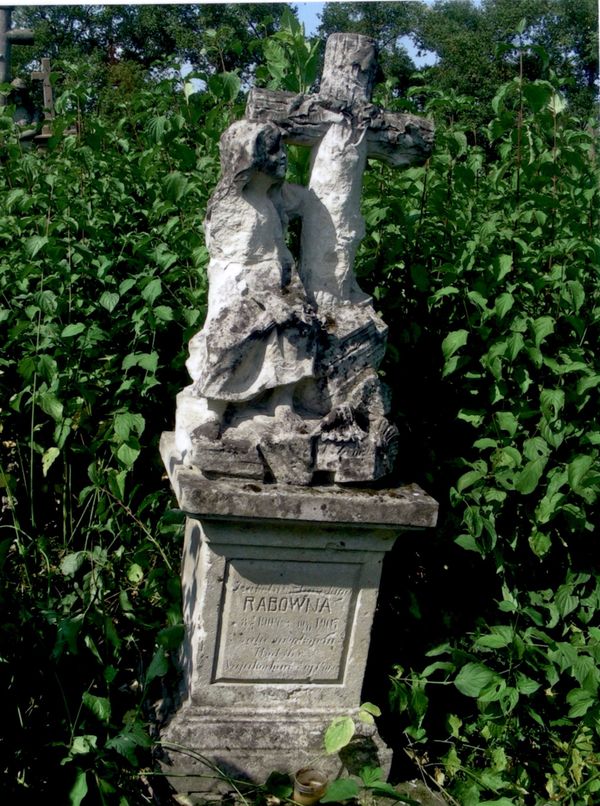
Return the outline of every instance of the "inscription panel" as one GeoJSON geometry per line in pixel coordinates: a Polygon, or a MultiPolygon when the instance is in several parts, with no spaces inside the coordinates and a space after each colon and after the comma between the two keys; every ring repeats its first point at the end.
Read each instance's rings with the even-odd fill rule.
{"type": "Polygon", "coordinates": [[[227,567],[213,682],[312,682],[333,683],[342,682],[354,614],[360,566],[354,563],[337,564],[243,559],[231,559],[227,567]]]}

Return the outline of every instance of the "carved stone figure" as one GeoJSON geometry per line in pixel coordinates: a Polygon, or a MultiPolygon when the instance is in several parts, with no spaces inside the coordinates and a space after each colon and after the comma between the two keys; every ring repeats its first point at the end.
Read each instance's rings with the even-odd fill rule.
{"type": "MultiPolygon", "coordinates": [[[[361,725],[347,754],[322,756],[323,736],[332,719],[350,715],[359,724],[361,695],[383,559],[400,533],[434,526],[438,504],[415,485],[369,485],[392,467],[398,432],[387,420],[388,400],[377,371],[385,349],[387,328],[354,277],[353,263],[364,229],[360,208],[361,178],[368,158],[384,159],[398,166],[425,159],[431,148],[432,126],[426,120],[384,112],[369,102],[377,68],[373,41],[360,35],[336,34],[329,38],[319,95],[251,91],[244,120],[234,123],[221,138],[222,175],[209,204],[204,226],[210,258],[208,312],[202,331],[192,338],[187,365],[192,381],[177,397],[176,433],[163,433],[160,450],[181,510],[187,514],[182,566],[183,640],[181,656],[182,681],[176,707],[164,699],[160,710],[168,721],[161,730],[164,772],[187,804],[206,804],[230,793],[232,780],[264,782],[273,769],[287,774],[318,761],[329,780],[358,772],[366,763],[388,774],[392,756],[373,725],[361,725]],[[312,168],[306,188],[285,183],[287,143],[311,148],[312,168]],[[286,226],[293,217],[300,226],[297,253],[287,245],[286,226]]],[[[408,536],[405,551],[415,550],[408,536]]]]}
{"type": "Polygon", "coordinates": [[[255,90],[250,95],[245,120],[233,124],[221,138],[222,177],[210,201],[205,222],[206,241],[210,256],[208,314],[203,330],[192,339],[187,365],[193,382],[177,398],[176,443],[185,461],[208,476],[229,476],[292,483],[371,481],[390,471],[396,453],[397,431],[387,420],[388,400],[376,371],[384,355],[387,329],[356,281],[352,265],[365,228],[360,209],[362,178],[368,156],[399,165],[424,160],[430,151],[433,130],[421,119],[384,112],[369,102],[377,68],[374,41],[360,35],[336,34],[328,40],[321,91],[317,97],[255,90]],[[306,188],[285,183],[286,160],[284,141],[312,148],[311,177],[306,188]],[[294,260],[285,241],[286,225],[293,215],[301,218],[300,252],[294,260]]]}
{"type": "MultiPolygon", "coordinates": [[[[208,314],[203,330],[192,339],[187,367],[194,382],[182,395],[183,405],[196,412],[197,422],[194,435],[218,439],[227,405],[249,404],[269,391],[269,405],[263,408],[279,418],[291,415],[293,390],[298,382],[313,375],[316,320],[284,238],[285,216],[281,188],[287,165],[279,130],[273,125],[240,121],[232,125],[221,138],[222,177],[209,204],[205,225],[206,242],[211,258],[208,270],[209,282],[208,314]]],[[[190,432],[178,429],[179,447],[191,449],[190,432]]]]}

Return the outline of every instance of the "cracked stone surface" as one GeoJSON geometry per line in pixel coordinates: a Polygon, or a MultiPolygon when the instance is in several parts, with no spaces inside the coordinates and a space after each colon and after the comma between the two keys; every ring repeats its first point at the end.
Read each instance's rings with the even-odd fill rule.
{"type": "Polygon", "coordinates": [[[374,309],[370,297],[360,289],[354,273],[354,259],[365,229],[360,207],[363,173],[369,156],[397,166],[422,163],[430,153],[433,133],[430,121],[380,110],[370,100],[378,63],[373,40],[359,35],[335,34],[328,39],[320,94],[308,95],[252,90],[244,119],[231,125],[220,138],[221,178],[209,202],[204,228],[210,258],[208,312],[203,328],[190,342],[187,366],[192,382],[177,396],[176,446],[184,462],[213,478],[230,476],[294,484],[368,482],[390,473],[398,448],[398,431],[387,419],[390,399],[376,372],[385,352],[387,328],[374,309]],[[288,142],[311,149],[311,172],[306,188],[285,182],[288,142]],[[286,241],[287,226],[292,219],[300,219],[300,251],[293,256],[286,241]]]}
{"type": "MultiPolygon", "coordinates": [[[[208,206],[204,229],[210,258],[208,310],[203,329],[191,339],[187,364],[191,382],[177,396],[176,429],[161,438],[161,453],[180,508],[187,515],[182,567],[184,638],[181,651],[181,691],[162,713],[163,770],[186,804],[201,804],[232,791],[231,778],[262,783],[273,770],[289,774],[315,761],[332,777],[352,771],[351,756],[324,756],[323,736],[332,719],[349,715],[357,721],[383,560],[399,534],[435,526],[438,504],[416,485],[388,488],[386,478],[398,449],[398,432],[388,419],[389,395],[377,372],[386,348],[387,327],[356,280],[352,265],[365,228],[359,207],[365,160],[377,157],[396,167],[425,160],[431,149],[432,125],[427,121],[378,109],[370,101],[377,66],[373,41],[360,35],[334,34],[328,41],[320,94],[307,96],[258,90],[250,92],[245,119],[230,126],[221,138],[221,177],[208,206]],[[306,188],[285,183],[287,143],[311,148],[312,169],[306,188]],[[293,218],[300,223],[297,255],[290,252],[285,230],[293,218]]],[[[391,755],[374,726],[362,726],[355,757],[389,772],[391,755]]]]}

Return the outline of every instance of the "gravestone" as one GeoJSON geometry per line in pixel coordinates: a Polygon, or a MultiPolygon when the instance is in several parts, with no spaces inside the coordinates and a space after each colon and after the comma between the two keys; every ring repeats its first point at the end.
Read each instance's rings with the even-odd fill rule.
{"type": "MultiPolygon", "coordinates": [[[[366,159],[382,159],[395,167],[423,162],[431,151],[433,131],[430,121],[383,111],[370,102],[377,66],[374,41],[361,35],[335,34],[328,41],[319,95],[251,91],[244,120],[233,124],[221,137],[222,174],[208,207],[204,230],[210,257],[208,311],[203,330],[191,340],[187,366],[193,382],[178,395],[175,432],[163,434],[160,450],[180,507],[187,516],[182,574],[185,638],[182,656],[182,702],[162,734],[167,771],[175,787],[200,801],[227,789],[227,784],[210,773],[216,767],[237,779],[264,780],[271,771],[294,772],[320,755],[325,729],[334,717],[358,712],[383,557],[401,532],[434,526],[438,505],[416,485],[388,488],[382,480],[391,471],[398,446],[398,432],[388,419],[389,397],[376,372],[384,353],[387,329],[353,274],[354,256],[364,232],[359,200],[366,159]],[[285,184],[287,142],[310,147],[312,167],[307,188],[285,184]],[[288,221],[301,219],[300,254],[291,255],[284,235],[288,221]]],[[[373,727],[367,740],[378,764],[389,769],[389,753],[373,727]]],[[[343,770],[338,758],[321,759],[319,764],[334,776],[343,770]]]]}
{"type": "Polygon", "coordinates": [[[31,72],[31,78],[42,82],[43,99],[44,109],[44,122],[40,134],[34,138],[37,144],[42,146],[46,145],[52,134],[52,121],[54,117],[54,106],[53,93],[51,81],[51,67],[49,58],[41,58],[41,70],[31,72]]]}

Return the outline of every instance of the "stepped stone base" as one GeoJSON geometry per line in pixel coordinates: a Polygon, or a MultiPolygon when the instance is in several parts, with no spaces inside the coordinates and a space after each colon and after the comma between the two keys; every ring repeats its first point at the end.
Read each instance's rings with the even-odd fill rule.
{"type": "MultiPolygon", "coordinates": [[[[263,783],[271,771],[293,772],[312,762],[334,777],[343,771],[339,758],[323,756],[323,734],[334,717],[357,714],[384,556],[402,530],[433,526],[438,505],[415,485],[393,490],[369,490],[266,484],[242,479],[210,480],[185,465],[175,451],[173,434],[164,434],[160,447],[180,507],[188,514],[182,570],[184,619],[186,634],[182,656],[183,681],[182,704],[161,735],[167,753],[164,767],[174,787],[200,802],[231,790],[231,784],[214,773],[215,766],[236,779],[263,783]]],[[[390,753],[371,726],[356,749],[363,754],[361,763],[390,768],[390,753]]]]}

